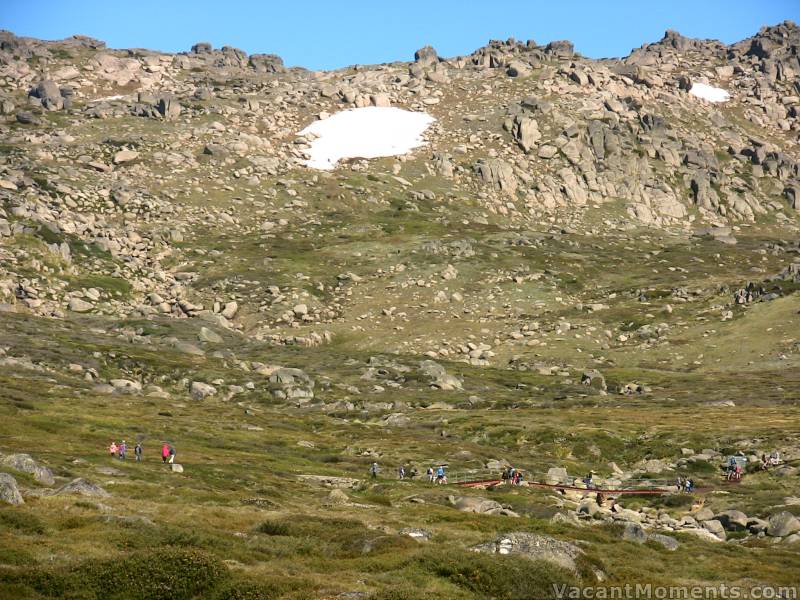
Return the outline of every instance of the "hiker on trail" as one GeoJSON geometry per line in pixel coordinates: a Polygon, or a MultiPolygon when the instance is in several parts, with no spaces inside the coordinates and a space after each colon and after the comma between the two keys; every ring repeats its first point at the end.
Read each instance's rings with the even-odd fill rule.
{"type": "Polygon", "coordinates": [[[682,476],[678,476],[677,479],[676,484],[678,493],[683,491],[684,483],[684,479],[682,476]]]}
{"type": "Polygon", "coordinates": [[[779,451],[775,450],[770,454],[770,463],[772,466],[776,466],[782,463],[779,451]]]}
{"type": "Polygon", "coordinates": [[[434,483],[435,478],[435,474],[432,466],[427,469],[426,473],[428,477],[429,483],[434,483]]]}
{"type": "Polygon", "coordinates": [[[406,479],[405,478],[405,467],[402,465],[401,465],[398,470],[398,475],[400,480],[406,479]]]}
{"type": "Polygon", "coordinates": [[[762,470],[768,470],[770,463],[765,453],[762,453],[760,466],[762,470]]]}
{"type": "Polygon", "coordinates": [[[140,442],[137,442],[137,443],[134,449],[135,458],[137,462],[141,462],[142,458],[142,446],[140,442]]]}
{"type": "Polygon", "coordinates": [[[112,441],[109,447],[109,452],[112,457],[116,457],[116,456],[118,449],[116,442],[112,441]]]}
{"type": "Polygon", "coordinates": [[[170,445],[169,450],[169,458],[168,460],[169,464],[173,464],[176,453],[174,447],[170,445]]]}
{"type": "Polygon", "coordinates": [[[447,480],[444,468],[441,464],[437,469],[436,476],[436,480],[437,484],[447,484],[447,480]]]}
{"type": "Polygon", "coordinates": [[[593,476],[593,472],[589,472],[584,479],[584,483],[588,489],[594,487],[593,476]]]}
{"type": "Polygon", "coordinates": [[[170,454],[170,446],[165,442],[162,446],[161,454],[162,456],[162,463],[166,464],[170,454]]]}
{"type": "Polygon", "coordinates": [[[125,460],[126,458],[127,446],[125,441],[124,439],[118,449],[119,455],[120,460],[125,460]]]}
{"type": "Polygon", "coordinates": [[[694,481],[691,479],[687,479],[686,484],[686,492],[691,494],[694,490],[694,481]]]}
{"type": "Polygon", "coordinates": [[[377,462],[373,462],[373,463],[370,468],[371,478],[373,479],[377,479],[377,474],[379,470],[379,468],[377,462]]]}

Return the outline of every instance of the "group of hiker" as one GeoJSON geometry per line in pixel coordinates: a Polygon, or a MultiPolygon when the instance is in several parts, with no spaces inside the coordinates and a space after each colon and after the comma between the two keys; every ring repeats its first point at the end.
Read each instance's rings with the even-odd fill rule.
{"type": "Polygon", "coordinates": [[[507,468],[502,471],[501,477],[504,482],[513,485],[521,485],[524,479],[524,476],[522,471],[512,466],[508,466],[507,468]]]}
{"type": "MultiPolygon", "coordinates": [[[[119,445],[114,441],[112,441],[109,447],[109,452],[111,457],[120,459],[121,460],[126,460],[128,448],[126,441],[124,439],[119,445]]],[[[142,460],[142,453],[143,451],[141,443],[137,442],[134,449],[135,460],[138,462],[142,460]]]]}
{"type": "MultiPolygon", "coordinates": [[[[429,483],[444,484],[448,483],[445,469],[446,465],[438,465],[435,470],[433,466],[428,467],[426,473],[429,483]]],[[[398,469],[398,479],[403,480],[407,479],[414,480],[418,475],[417,467],[413,467],[407,472],[405,465],[401,465],[398,469]]],[[[370,475],[372,479],[377,479],[380,468],[377,462],[373,462],[370,468],[370,475]]]]}
{"type": "Polygon", "coordinates": [[[695,488],[695,484],[693,479],[688,477],[678,476],[676,483],[677,490],[680,494],[681,492],[688,493],[692,493],[695,488]]]}
{"type": "Polygon", "coordinates": [[[768,457],[765,453],[762,453],[761,458],[761,466],[760,464],[762,470],[767,470],[771,467],[781,465],[782,461],[780,457],[780,453],[775,449],[768,457]]]}
{"type": "MultiPolygon", "coordinates": [[[[122,440],[121,444],[117,444],[116,441],[112,441],[108,449],[111,457],[121,460],[126,460],[128,447],[126,441],[122,440]]],[[[175,449],[171,444],[164,442],[161,449],[162,464],[173,464],[176,453],[175,449]]],[[[143,447],[141,442],[137,442],[134,448],[135,461],[141,462],[143,455],[143,447]]]]}

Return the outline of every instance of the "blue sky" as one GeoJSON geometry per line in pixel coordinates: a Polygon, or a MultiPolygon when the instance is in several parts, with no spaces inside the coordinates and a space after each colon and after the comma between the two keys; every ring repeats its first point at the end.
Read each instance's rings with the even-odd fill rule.
{"type": "Polygon", "coordinates": [[[658,40],[669,27],[687,36],[719,39],[729,44],[754,34],[761,26],[789,19],[800,22],[800,0],[597,0],[591,1],[407,0],[395,2],[384,0],[271,1],[217,0],[138,0],[134,2],[109,0],[0,0],[0,27],[22,35],[54,40],[78,33],[98,37],[115,48],[141,47],[173,52],[188,50],[195,41],[209,41],[216,47],[228,44],[252,53],[277,53],[289,64],[319,69],[411,59],[416,48],[431,43],[443,57],[467,54],[491,39],[535,39],[539,44],[558,39],[571,39],[579,52],[592,57],[622,56],[644,43],[658,40]]]}

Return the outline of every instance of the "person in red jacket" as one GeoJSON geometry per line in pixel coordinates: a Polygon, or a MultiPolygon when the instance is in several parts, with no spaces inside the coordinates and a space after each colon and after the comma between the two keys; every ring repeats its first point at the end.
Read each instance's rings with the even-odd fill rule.
{"type": "Polygon", "coordinates": [[[161,455],[162,453],[162,463],[166,463],[169,457],[170,451],[169,443],[168,445],[166,442],[162,445],[161,455]]]}

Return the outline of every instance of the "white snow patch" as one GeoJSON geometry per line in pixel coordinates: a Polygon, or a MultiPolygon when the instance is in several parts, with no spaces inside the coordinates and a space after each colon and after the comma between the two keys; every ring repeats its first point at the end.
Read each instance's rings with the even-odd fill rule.
{"type": "Polygon", "coordinates": [[[310,159],[305,162],[307,166],[322,170],[332,170],[339,160],[346,158],[370,158],[401,155],[424,144],[422,134],[435,119],[425,112],[413,112],[393,107],[365,107],[342,111],[322,120],[316,121],[301,131],[300,135],[312,134],[317,137],[311,142],[309,151],[310,159]]]}
{"type": "Polygon", "coordinates": [[[114,96],[110,96],[98,98],[88,101],[90,102],[95,102],[112,101],[124,99],[126,98],[126,95],[112,95],[114,96]]]}
{"type": "Polygon", "coordinates": [[[730,98],[730,94],[725,90],[721,88],[714,87],[704,83],[693,83],[689,92],[690,94],[713,103],[727,102],[730,98]]]}

